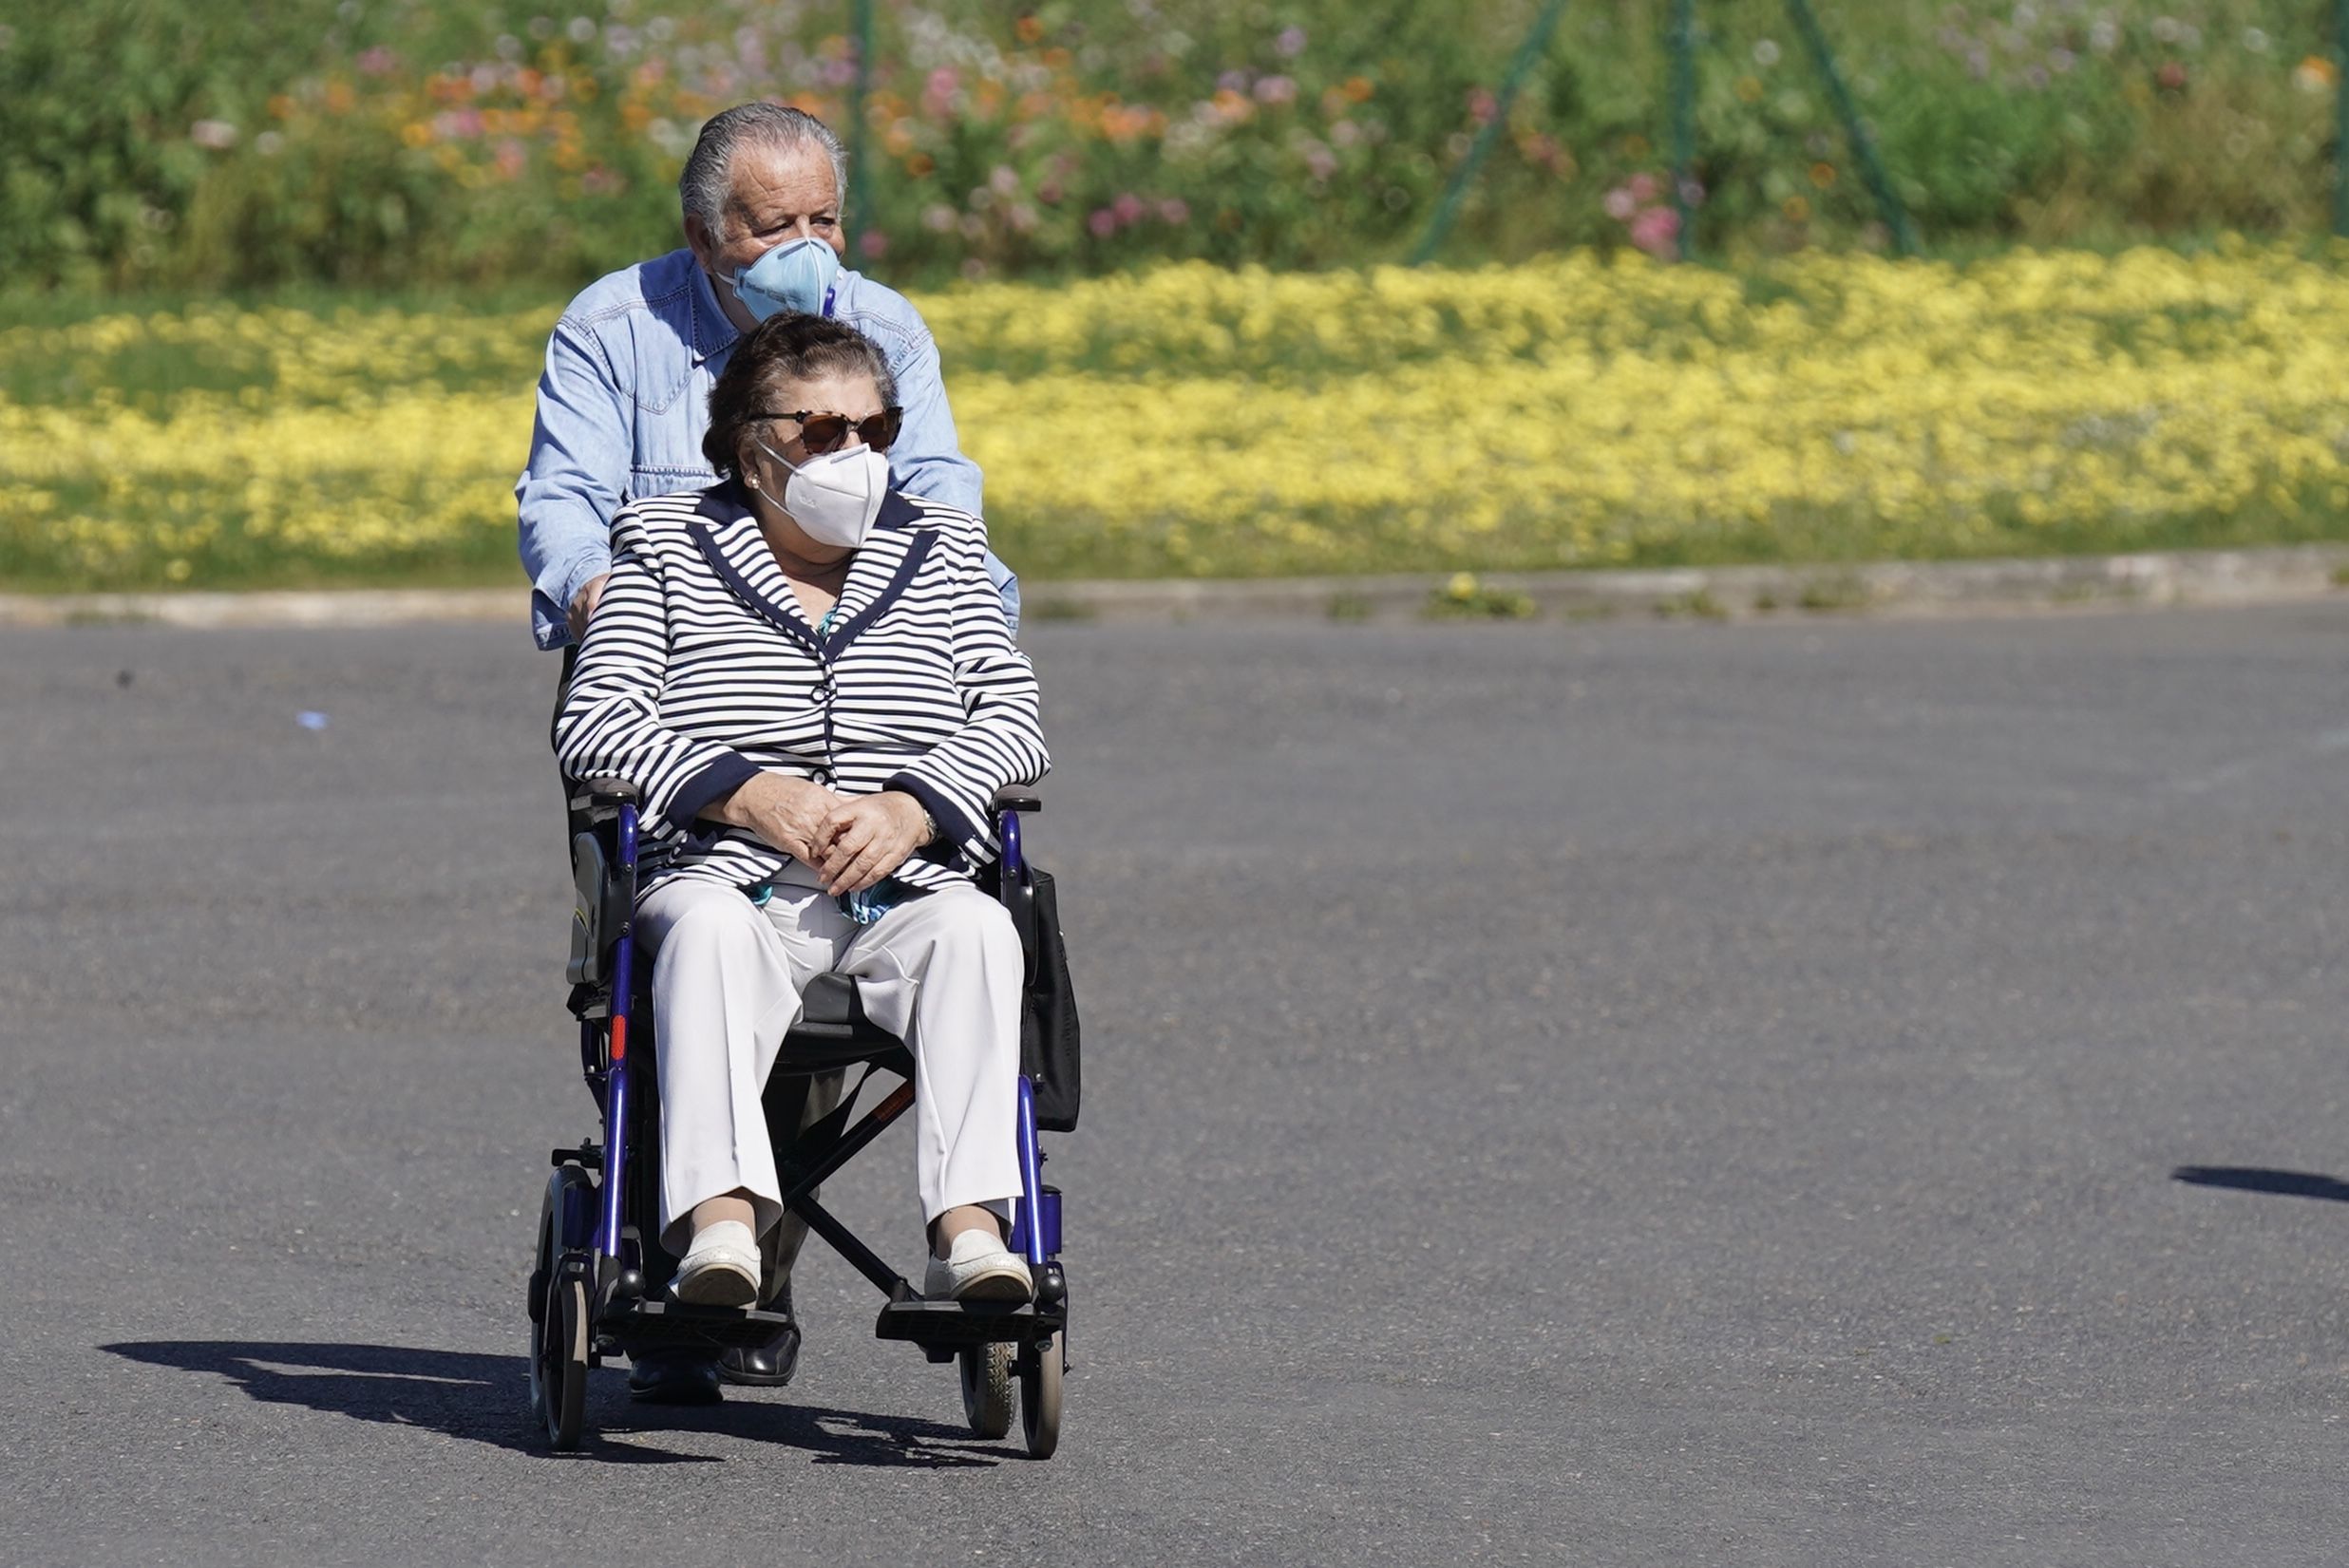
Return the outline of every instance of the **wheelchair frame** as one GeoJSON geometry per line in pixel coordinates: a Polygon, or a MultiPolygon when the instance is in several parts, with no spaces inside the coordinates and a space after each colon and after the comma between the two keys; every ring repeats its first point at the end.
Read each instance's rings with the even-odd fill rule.
{"type": "MultiPolygon", "coordinates": [[[[657,1078],[642,1047],[652,1043],[648,977],[637,971],[634,922],[639,830],[637,793],[620,780],[588,780],[572,798],[577,902],[569,973],[583,1073],[601,1112],[603,1140],[552,1150],[530,1288],[532,1411],[556,1450],[576,1449],[584,1434],[586,1373],[608,1356],[686,1346],[715,1351],[768,1341],[788,1320],[767,1311],[685,1304],[661,1297],[675,1262],[659,1245],[657,1078]]],[[[1067,1277],[1060,1262],[1060,1192],[1043,1181],[1032,1080],[1019,1078],[1015,1131],[1023,1191],[1015,1202],[1010,1246],[1024,1254],[1036,1286],[1032,1302],[1014,1305],[927,1300],[817,1200],[815,1191],[915,1104],[913,1063],[903,1042],[864,1019],[851,980],[827,974],[811,983],[772,1071],[804,1075],[861,1064],[899,1072],[904,1079],[850,1127],[857,1091],[802,1132],[780,1167],[784,1204],[885,1294],[876,1336],[919,1344],[931,1362],[960,1361],[966,1417],[976,1435],[997,1439],[1008,1431],[1014,1381],[1028,1451],[1045,1459],[1057,1447],[1068,1313],[1067,1277]]],[[[1008,790],[994,803],[1000,854],[995,872],[997,895],[1012,912],[1032,981],[1037,962],[1033,885],[1023,853],[1020,814],[1041,809],[1034,796],[1008,790]]]]}

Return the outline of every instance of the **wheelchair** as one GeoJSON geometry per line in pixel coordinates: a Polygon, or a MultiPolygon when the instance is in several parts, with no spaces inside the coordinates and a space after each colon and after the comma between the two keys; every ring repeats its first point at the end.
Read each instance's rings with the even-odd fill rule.
{"type": "MultiPolygon", "coordinates": [[[[683,1348],[718,1351],[769,1341],[788,1320],[768,1311],[680,1303],[666,1295],[677,1260],[659,1244],[660,1135],[648,963],[639,963],[633,934],[639,827],[637,792],[621,781],[596,778],[576,785],[571,800],[576,901],[569,976],[583,1073],[601,1116],[601,1139],[552,1150],[528,1290],[530,1412],[555,1451],[576,1450],[585,1434],[588,1372],[610,1358],[683,1348]]],[[[1036,1287],[1030,1303],[928,1301],[818,1201],[815,1191],[915,1104],[913,1061],[902,1041],[865,1019],[853,979],[823,974],[804,992],[802,1016],[784,1041],[772,1072],[802,1076],[862,1065],[902,1080],[851,1126],[862,1079],[827,1116],[776,1144],[784,1204],[883,1293],[876,1335],[919,1345],[931,1364],[958,1363],[966,1421],[975,1436],[995,1441],[1008,1435],[1015,1404],[1028,1454],[1047,1460],[1060,1442],[1069,1291],[1061,1260],[1061,1192],[1043,1181],[1038,1130],[1073,1128],[1077,1091],[1076,1030],[1051,878],[1024,859],[1020,819],[1041,809],[1035,796],[1008,790],[994,803],[1000,855],[982,883],[1008,906],[1028,959],[1015,1133],[1022,1181],[1008,1245],[1024,1256],[1036,1287]]]]}

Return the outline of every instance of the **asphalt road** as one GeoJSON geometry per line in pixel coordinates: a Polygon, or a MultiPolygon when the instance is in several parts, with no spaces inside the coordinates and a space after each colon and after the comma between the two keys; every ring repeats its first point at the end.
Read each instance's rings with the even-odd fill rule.
{"type": "MultiPolygon", "coordinates": [[[[1058,772],[1031,843],[1060,875],[1089,1041],[1085,1127],[1055,1144],[1076,1318],[1064,1448],[1049,1464],[963,1435],[952,1373],[869,1335],[878,1297],[839,1260],[811,1252],[800,1291],[811,1338],[798,1385],[694,1414],[632,1408],[616,1370],[599,1372],[584,1455],[540,1454],[524,1410],[522,1282],[546,1148],[592,1130],[560,1003],[567,893],[543,721],[554,667],[503,629],[188,633],[104,627],[0,636],[0,1562],[798,1562],[2333,1565],[2349,1556],[2349,1288],[2347,606],[1968,623],[1034,629],[1058,772]]],[[[907,1143],[896,1133],[833,1189],[849,1219],[909,1265],[919,1248],[907,1143]]]]}

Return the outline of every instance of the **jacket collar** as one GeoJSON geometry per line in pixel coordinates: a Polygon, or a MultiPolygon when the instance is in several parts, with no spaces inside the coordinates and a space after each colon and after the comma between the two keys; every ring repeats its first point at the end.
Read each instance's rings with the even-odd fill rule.
{"type": "Polygon", "coordinates": [[[874,527],[852,562],[839,596],[839,615],[828,636],[818,637],[767,543],[740,482],[731,479],[702,492],[689,532],[700,553],[731,592],[752,611],[823,660],[833,659],[904,593],[938,538],[918,507],[894,490],[885,496],[874,527]]]}
{"type": "Polygon", "coordinates": [[[692,283],[691,295],[691,331],[694,361],[698,366],[728,353],[742,335],[725,312],[719,301],[711,279],[689,248],[686,253],[691,269],[692,283]]]}

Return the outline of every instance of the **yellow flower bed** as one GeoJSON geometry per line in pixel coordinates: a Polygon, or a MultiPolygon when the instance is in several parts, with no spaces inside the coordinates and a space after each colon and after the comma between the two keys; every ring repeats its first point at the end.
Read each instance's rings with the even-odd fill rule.
{"type": "MultiPolygon", "coordinates": [[[[2349,537],[2349,279],[2333,260],[2235,245],[2217,254],[2014,255],[1967,266],[1814,255],[1735,273],[1579,255],[1513,270],[1275,275],[1187,267],[1065,286],[991,285],[925,297],[967,451],[982,465],[997,549],[1031,576],[1420,570],[2018,553],[2349,537]]],[[[551,314],[200,310],[0,331],[0,572],[42,586],[507,574],[512,556],[512,483],[529,443],[532,386],[551,314]]]]}

